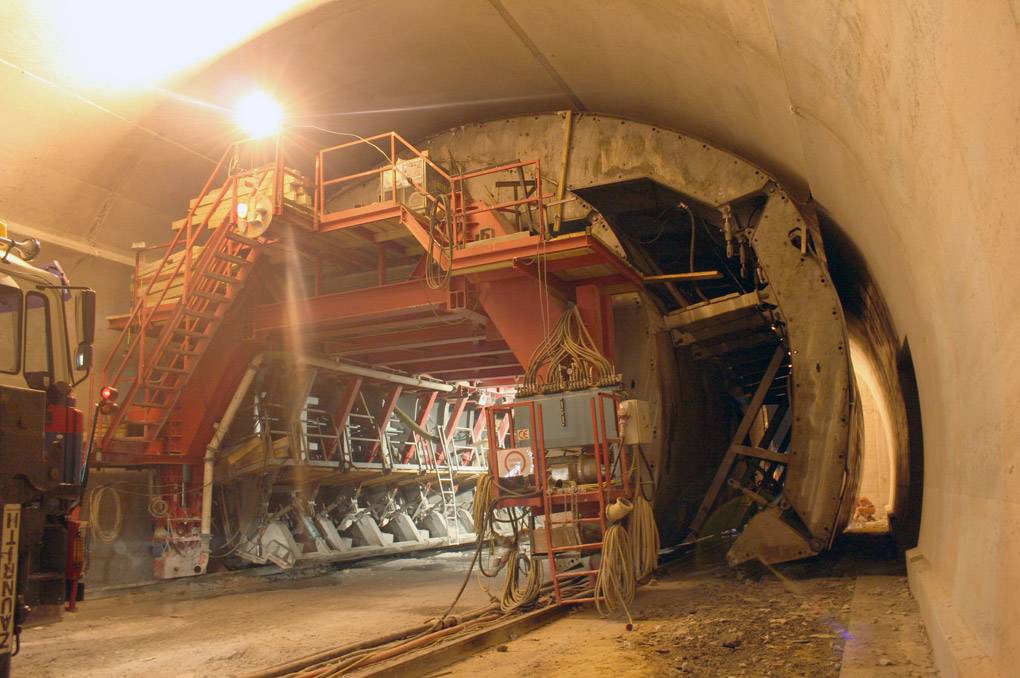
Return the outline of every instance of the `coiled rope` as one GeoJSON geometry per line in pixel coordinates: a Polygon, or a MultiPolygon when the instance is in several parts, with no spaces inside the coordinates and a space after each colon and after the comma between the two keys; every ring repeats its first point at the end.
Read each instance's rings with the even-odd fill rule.
{"type": "Polygon", "coordinates": [[[608,528],[603,539],[602,559],[595,585],[594,594],[597,609],[604,618],[620,607],[625,610],[630,624],[634,624],[627,606],[632,602],[635,594],[636,582],[632,547],[626,530],[619,522],[608,528]],[[603,610],[603,600],[606,606],[603,610]]]}
{"type": "Polygon", "coordinates": [[[651,505],[642,495],[638,494],[633,503],[633,509],[629,517],[629,526],[628,530],[633,554],[633,561],[636,579],[640,580],[651,574],[658,566],[658,553],[660,549],[660,538],[651,505]]]}
{"type": "Polygon", "coordinates": [[[90,528],[95,539],[102,543],[111,544],[119,539],[123,523],[123,512],[122,502],[119,492],[112,485],[104,484],[93,489],[89,496],[89,518],[90,528]],[[104,497],[108,492],[112,493],[114,501],[114,518],[113,525],[108,529],[104,529],[100,524],[100,511],[104,497]]]}

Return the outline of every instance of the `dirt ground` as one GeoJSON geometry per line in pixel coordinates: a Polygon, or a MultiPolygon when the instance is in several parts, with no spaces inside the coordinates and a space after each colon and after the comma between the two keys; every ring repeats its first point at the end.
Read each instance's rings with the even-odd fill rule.
{"type": "MultiPolygon", "coordinates": [[[[312,570],[265,577],[230,575],[174,583],[157,591],[143,591],[82,603],[76,614],[65,614],[61,621],[38,627],[29,622],[22,636],[22,651],[13,659],[12,674],[16,678],[110,678],[144,676],[148,678],[194,678],[239,676],[326,648],[377,636],[421,623],[426,618],[441,615],[453,600],[471,558],[471,553],[457,552],[422,557],[364,561],[334,569],[312,570]]],[[[471,610],[489,602],[477,584],[470,582],[457,609],[471,610]]]]}
{"type": "MultiPolygon", "coordinates": [[[[543,628],[431,675],[458,678],[514,678],[537,675],[553,678],[572,678],[582,671],[605,675],[644,677],[810,676],[814,678],[914,678],[935,676],[930,649],[916,606],[907,588],[904,569],[887,536],[861,533],[847,535],[835,553],[773,568],[745,567],[734,570],[722,565],[722,549],[704,549],[672,563],[652,584],[642,587],[631,609],[637,627],[627,632],[622,613],[604,620],[589,606],[543,628]]],[[[460,586],[471,553],[457,553],[367,562],[342,568],[267,577],[229,575],[84,603],[79,613],[52,624],[26,628],[21,653],[14,659],[15,678],[70,676],[90,678],[145,675],[149,678],[198,678],[206,676],[239,676],[327,648],[413,626],[444,611],[460,586]]],[[[472,577],[457,611],[478,608],[488,600],[472,577]]]]}
{"type": "Polygon", "coordinates": [[[588,608],[498,648],[486,651],[454,666],[449,678],[540,676],[547,678],[570,678],[590,669],[594,674],[649,678],[672,676],[699,678],[757,677],[866,678],[927,678],[939,675],[933,667],[930,645],[906,581],[905,570],[887,536],[869,533],[876,528],[860,526],[858,533],[848,534],[835,553],[773,568],[755,567],[729,568],[722,564],[722,549],[705,550],[679,562],[639,591],[631,610],[636,624],[633,631],[626,631],[622,613],[605,620],[588,608]]]}

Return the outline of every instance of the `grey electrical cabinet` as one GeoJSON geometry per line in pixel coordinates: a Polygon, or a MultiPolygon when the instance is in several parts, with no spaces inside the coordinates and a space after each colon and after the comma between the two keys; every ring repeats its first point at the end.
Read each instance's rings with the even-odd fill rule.
{"type": "MultiPolygon", "coordinates": [[[[537,415],[540,406],[545,449],[587,446],[594,444],[596,436],[595,420],[591,409],[594,402],[597,419],[600,401],[604,423],[599,422],[599,431],[604,427],[606,438],[613,439],[618,437],[616,401],[599,395],[610,393],[604,390],[594,389],[584,391],[536,396],[526,399],[534,402],[537,415]]],[[[519,445],[528,439],[535,440],[538,435],[533,429],[529,408],[516,408],[514,415],[519,445]]]]}

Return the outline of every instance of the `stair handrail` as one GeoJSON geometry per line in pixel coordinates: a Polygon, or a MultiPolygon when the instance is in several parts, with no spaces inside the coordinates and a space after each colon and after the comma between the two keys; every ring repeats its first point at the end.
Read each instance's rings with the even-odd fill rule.
{"type": "MultiPolygon", "coordinates": [[[[161,273],[173,251],[181,242],[181,237],[184,236],[185,252],[175,268],[170,280],[176,277],[185,260],[190,262],[190,250],[197,240],[198,234],[192,236],[194,214],[209,191],[224,165],[234,155],[233,151],[238,147],[239,141],[230,144],[189,211],[185,224],[167,246],[167,250],[148,285],[136,302],[102,369],[103,380],[105,384],[113,384],[119,380],[134,354],[137,347],[144,336],[148,322],[145,311],[148,297],[157,277],[161,273]],[[112,380],[108,378],[108,370],[137,318],[140,330],[128,347],[119,367],[112,380]]],[[[228,177],[213,206],[203,221],[198,233],[204,231],[214,212],[222,201],[223,196],[232,183],[228,177]]],[[[171,286],[167,283],[153,308],[157,309],[171,286]]],[[[233,199],[236,203],[236,191],[233,199]]]]}
{"type": "Polygon", "coordinates": [[[393,202],[397,202],[397,174],[401,176],[418,192],[430,200],[436,200],[426,189],[408,175],[398,164],[418,157],[433,171],[452,184],[452,176],[444,169],[435,163],[424,153],[408,142],[395,132],[391,131],[322,149],[316,154],[315,163],[314,228],[317,229],[326,216],[325,208],[326,202],[325,191],[327,187],[350,182],[361,178],[392,173],[393,179],[390,190],[390,196],[393,202]],[[386,164],[366,170],[333,178],[327,180],[325,168],[327,155],[334,155],[338,152],[366,146],[374,147],[386,160],[386,164]],[[401,160],[397,154],[409,151],[412,157],[401,160]],[[388,140],[388,152],[375,141],[388,140]]]}
{"type": "MultiPolygon", "coordinates": [[[[546,199],[554,197],[553,192],[545,196],[542,191],[541,159],[517,161],[503,165],[488,167],[452,176],[450,198],[455,210],[459,234],[467,232],[464,226],[471,215],[487,212],[500,212],[518,206],[528,206],[529,210],[533,207],[538,215],[538,227],[540,242],[546,240],[547,224],[544,203],[546,199]],[[466,189],[467,180],[491,174],[524,168],[534,166],[535,190],[532,195],[521,198],[468,209],[468,201],[462,198],[470,194],[466,189]],[[461,199],[457,200],[458,195],[461,199]]],[[[473,202],[472,206],[485,203],[473,202]]]]}

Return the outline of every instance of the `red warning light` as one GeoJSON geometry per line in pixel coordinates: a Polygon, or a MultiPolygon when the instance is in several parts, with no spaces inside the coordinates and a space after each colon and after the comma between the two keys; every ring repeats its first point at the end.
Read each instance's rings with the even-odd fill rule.
{"type": "Polygon", "coordinates": [[[116,414],[119,410],[119,406],[115,401],[118,394],[118,390],[111,386],[103,386],[100,391],[100,395],[101,399],[98,407],[100,412],[105,415],[116,414]]]}

